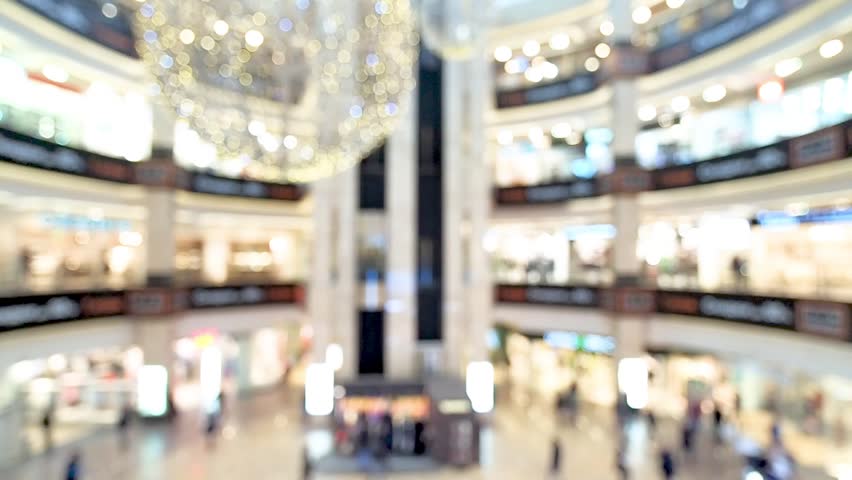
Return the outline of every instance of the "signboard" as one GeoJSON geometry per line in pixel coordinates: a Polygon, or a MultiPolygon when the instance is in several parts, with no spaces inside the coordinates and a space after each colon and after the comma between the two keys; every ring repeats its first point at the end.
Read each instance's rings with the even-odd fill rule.
{"type": "Polygon", "coordinates": [[[114,1],[115,11],[111,17],[106,16],[104,8],[104,2],[92,0],[17,0],[18,3],[32,10],[58,24],[98,43],[116,51],[135,58],[137,54],[134,47],[134,38],[128,15],[120,7],[123,2],[114,1]]]}
{"type": "Polygon", "coordinates": [[[119,315],[125,313],[125,300],[123,292],[103,292],[101,293],[77,293],[0,298],[0,331],[6,331],[26,327],[76,320],[119,315]]]}
{"type": "Polygon", "coordinates": [[[592,197],[599,194],[596,180],[579,180],[573,182],[539,185],[523,187],[508,187],[496,189],[496,202],[501,205],[522,204],[531,204],[535,203],[542,204],[560,202],[572,199],[592,197]]]}
{"type": "Polygon", "coordinates": [[[496,291],[496,302],[556,305],[582,307],[600,307],[599,290],[593,287],[549,286],[519,286],[499,285],[496,291]]]}
{"type": "Polygon", "coordinates": [[[0,129],[0,160],[26,166],[35,167],[60,172],[106,180],[121,182],[131,182],[133,178],[133,165],[128,162],[58,145],[4,129],[0,129]]]}
{"type": "Polygon", "coordinates": [[[496,102],[498,108],[505,108],[549,102],[564,98],[575,96],[591,92],[599,86],[599,81],[593,73],[584,73],[548,84],[527,88],[498,92],[496,102]]]}
{"type": "Polygon", "coordinates": [[[259,286],[254,285],[250,286],[230,287],[200,287],[191,289],[189,296],[189,308],[206,308],[247,305],[257,305],[273,303],[301,303],[304,297],[304,293],[301,285],[287,285],[259,286]]]}
{"type": "Polygon", "coordinates": [[[210,194],[284,200],[299,200],[302,196],[302,191],[297,185],[274,184],[249,180],[222,177],[204,173],[196,173],[191,176],[189,190],[194,192],[210,194]]]}
{"type": "Polygon", "coordinates": [[[733,15],[706,26],[697,32],[662,48],[657,49],[651,52],[651,66],[653,70],[661,70],[686,61],[717,48],[723,46],[760,28],[767,25],[799,7],[808,4],[807,0],[751,0],[733,15]]]}
{"type": "Polygon", "coordinates": [[[659,291],[657,312],[666,313],[707,317],[792,330],[795,326],[794,301],[790,299],[736,295],[686,292],[659,291]]]}
{"type": "Polygon", "coordinates": [[[784,141],[765,147],[746,151],[710,160],[703,161],[688,165],[658,170],[653,172],[655,189],[663,189],[713,183],[771,173],[785,170],[789,168],[788,153],[788,143],[784,141]]]}

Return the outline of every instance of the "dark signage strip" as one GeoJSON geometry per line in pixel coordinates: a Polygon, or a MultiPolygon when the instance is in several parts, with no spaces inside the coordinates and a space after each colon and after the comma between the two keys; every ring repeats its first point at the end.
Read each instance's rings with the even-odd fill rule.
{"type": "MultiPolygon", "coordinates": [[[[655,291],[649,290],[650,307],[644,314],[658,313],[716,319],[737,323],[766,327],[852,342],[852,304],[824,301],[750,295],[659,290],[655,291]]],[[[568,307],[588,307],[603,308],[612,307],[601,301],[602,295],[617,294],[619,289],[603,289],[584,287],[560,286],[499,285],[494,288],[496,303],[548,305],[568,307]]]]}
{"type": "Polygon", "coordinates": [[[802,6],[807,4],[808,0],[751,0],[739,13],[708,26],[697,32],[683,39],[663,48],[658,49],[651,52],[651,65],[653,70],[661,70],[684,62],[732,42],[769,24],[802,6]]]}
{"type": "Polygon", "coordinates": [[[555,203],[573,199],[593,197],[601,194],[596,180],[576,180],[578,181],[529,186],[525,187],[508,187],[495,189],[495,200],[499,205],[540,204],[555,203]]]}
{"type": "Polygon", "coordinates": [[[133,163],[57,144],[0,128],[0,161],[103,180],[127,183],[172,185],[192,192],[263,199],[298,201],[305,195],[301,186],[290,184],[281,184],[217,176],[212,174],[196,172],[185,172],[172,165],[171,169],[179,172],[180,181],[171,178],[168,180],[157,178],[169,169],[158,169],[155,161],[133,163]]]}
{"type": "Polygon", "coordinates": [[[0,129],[0,161],[76,175],[105,180],[127,183],[133,181],[133,165],[129,162],[124,161],[68,147],[61,146],[47,141],[38,139],[4,129],[0,129]]]}
{"type": "Polygon", "coordinates": [[[305,295],[303,286],[296,284],[225,287],[201,287],[190,289],[188,293],[181,289],[166,290],[158,289],[39,295],[0,298],[0,332],[71,321],[125,315],[149,315],[164,314],[189,308],[194,309],[273,304],[302,304],[305,295]]]}
{"type": "Polygon", "coordinates": [[[15,0],[21,5],[45,17],[58,24],[106,47],[134,58],[138,57],[135,47],[135,42],[130,19],[131,13],[126,11],[119,1],[114,2],[115,11],[111,18],[105,15],[103,2],[91,0],[15,0]]]}
{"type": "Polygon", "coordinates": [[[597,76],[590,73],[574,76],[548,84],[506,91],[498,92],[496,102],[497,108],[506,108],[550,102],[560,99],[584,94],[594,91],[600,84],[597,76]]]}
{"type": "Polygon", "coordinates": [[[579,307],[601,307],[599,288],[593,287],[547,286],[500,285],[496,287],[496,301],[504,303],[538,304],[549,305],[579,307]]]}

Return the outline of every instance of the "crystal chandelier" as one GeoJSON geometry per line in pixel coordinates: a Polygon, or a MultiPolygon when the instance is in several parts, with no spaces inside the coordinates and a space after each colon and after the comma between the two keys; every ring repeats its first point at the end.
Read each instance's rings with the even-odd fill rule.
{"type": "Polygon", "coordinates": [[[493,15],[494,9],[492,0],[420,0],[419,9],[421,26],[425,45],[433,52],[447,60],[467,60],[484,47],[487,29],[493,15]]]}
{"type": "Polygon", "coordinates": [[[269,181],[308,182],[349,168],[380,144],[392,130],[414,84],[418,37],[409,0],[143,0],[136,4],[137,49],[157,81],[156,91],[177,110],[178,116],[204,144],[215,146],[216,169],[269,181]]]}

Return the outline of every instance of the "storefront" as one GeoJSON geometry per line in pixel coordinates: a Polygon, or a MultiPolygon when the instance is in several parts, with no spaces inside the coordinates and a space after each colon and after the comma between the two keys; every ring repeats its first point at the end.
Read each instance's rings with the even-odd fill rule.
{"type": "Polygon", "coordinates": [[[174,344],[175,360],[172,376],[175,407],[182,410],[212,409],[220,393],[228,397],[251,390],[272,387],[285,381],[288,373],[299,364],[309,347],[300,331],[300,327],[296,324],[287,327],[277,328],[263,328],[249,332],[225,333],[212,329],[200,330],[187,337],[178,339],[174,344]]]}
{"type": "Polygon", "coordinates": [[[803,297],[813,297],[847,300],[852,294],[848,287],[852,283],[847,252],[852,248],[852,211],[846,206],[820,208],[792,205],[789,211],[770,212],[764,211],[752,215],[708,214],[699,217],[670,219],[647,222],[640,227],[638,253],[643,260],[647,277],[662,288],[695,289],[700,291],[737,290],[803,297]]]}
{"type": "Polygon", "coordinates": [[[308,263],[306,237],[303,231],[291,228],[258,227],[264,223],[243,221],[239,215],[211,219],[203,218],[191,218],[181,221],[182,215],[178,215],[176,269],[179,280],[185,285],[256,284],[284,283],[298,281],[306,277],[308,263]]]}
{"type": "Polygon", "coordinates": [[[637,160],[642,167],[650,169],[693,163],[772,144],[783,139],[798,137],[823,128],[840,123],[852,117],[852,72],[792,88],[785,92],[777,101],[743,100],[732,101],[721,108],[710,110],[692,110],[681,114],[665,111],[660,112],[652,124],[638,134],[636,138],[637,160]]]}
{"type": "Polygon", "coordinates": [[[112,424],[117,421],[121,409],[133,401],[136,374],[143,361],[143,353],[138,347],[114,347],[69,354],[57,353],[48,357],[20,361],[9,367],[5,374],[6,388],[19,394],[23,401],[27,426],[38,430],[45,415],[50,413],[54,425],[58,428],[65,426],[79,427],[112,424]]]}
{"type": "Polygon", "coordinates": [[[609,258],[615,233],[613,225],[605,224],[556,227],[543,226],[499,226],[491,229],[485,239],[486,247],[491,254],[493,274],[496,282],[506,284],[548,284],[555,285],[578,284],[605,284],[611,281],[612,274],[609,268],[609,258]]]}
{"type": "Polygon", "coordinates": [[[658,413],[679,418],[683,416],[688,402],[701,402],[706,412],[712,411],[714,404],[719,405],[726,416],[737,419],[746,428],[766,431],[775,416],[779,414],[786,424],[795,428],[797,432],[805,435],[825,437],[842,445],[852,432],[852,379],[831,375],[816,376],[799,371],[792,365],[769,366],[750,359],[735,357],[721,357],[711,354],[674,352],[655,352],[648,358],[651,375],[650,391],[651,403],[658,413]]]}
{"type": "Polygon", "coordinates": [[[10,292],[46,292],[84,290],[94,288],[124,288],[144,283],[145,261],[145,210],[140,207],[114,204],[67,201],[59,203],[49,198],[15,196],[8,194],[0,197],[0,204],[4,225],[0,238],[0,270],[2,281],[0,288],[10,292]]]}
{"type": "Polygon", "coordinates": [[[567,124],[560,124],[547,136],[540,127],[531,129],[528,138],[515,140],[511,138],[511,133],[501,133],[501,137],[506,136],[499,147],[494,169],[494,182],[496,187],[524,186],[564,182],[580,179],[587,179],[612,171],[613,161],[610,145],[612,141],[612,131],[606,128],[596,128],[585,130],[575,130],[567,124]]]}
{"type": "Polygon", "coordinates": [[[497,373],[498,388],[505,389],[515,402],[523,404],[537,403],[547,406],[554,406],[558,395],[564,395],[575,383],[582,402],[603,406],[614,406],[617,396],[615,363],[612,357],[615,347],[615,339],[609,336],[565,331],[549,331],[542,334],[521,333],[498,326],[491,334],[491,351],[497,373]]]}
{"type": "Polygon", "coordinates": [[[152,111],[144,95],[138,91],[123,92],[104,82],[78,78],[58,64],[32,64],[34,59],[45,61],[43,57],[34,55],[31,48],[16,51],[6,48],[0,59],[0,127],[65,146],[69,146],[115,158],[138,162],[150,157],[152,136],[152,111]]]}

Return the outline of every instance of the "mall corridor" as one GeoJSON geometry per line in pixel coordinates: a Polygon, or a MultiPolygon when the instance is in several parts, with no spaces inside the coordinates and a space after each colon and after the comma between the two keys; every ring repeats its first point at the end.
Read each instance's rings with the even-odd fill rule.
{"type": "MultiPolygon", "coordinates": [[[[136,424],[132,430],[130,445],[126,451],[121,448],[116,430],[104,430],[78,442],[32,458],[16,468],[0,471],[0,478],[7,480],[45,480],[62,478],[64,465],[72,451],[81,452],[84,480],[236,479],[268,480],[301,479],[303,447],[313,456],[326,456],[331,446],[331,435],[326,430],[307,430],[294,399],[299,393],[275,391],[255,395],[236,401],[226,415],[222,430],[213,443],[205,441],[199,419],[186,415],[173,426],[166,424],[136,424]]],[[[576,428],[553,420],[553,413],[540,408],[502,405],[481,437],[481,468],[462,469],[444,468],[427,471],[390,472],[365,478],[448,480],[529,480],[548,479],[551,443],[554,433],[560,438],[564,454],[561,479],[616,480],[616,429],[612,417],[598,410],[581,413],[576,428]]],[[[699,439],[695,457],[687,459],[677,454],[678,480],[740,479],[743,462],[728,446],[714,446],[708,430],[699,439]]],[[[627,461],[633,480],[652,480],[661,478],[656,451],[661,445],[671,445],[677,450],[677,425],[663,420],[655,439],[648,440],[644,421],[627,428],[631,446],[627,449],[627,461]]],[[[365,473],[325,473],[321,467],[315,476],[316,480],[363,479],[365,473]]],[[[821,480],[830,478],[815,470],[802,467],[798,480],[821,480]]]]}

